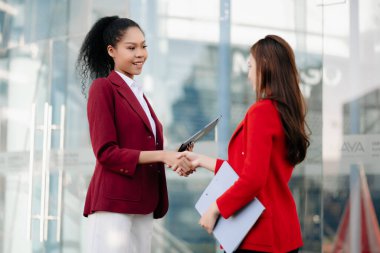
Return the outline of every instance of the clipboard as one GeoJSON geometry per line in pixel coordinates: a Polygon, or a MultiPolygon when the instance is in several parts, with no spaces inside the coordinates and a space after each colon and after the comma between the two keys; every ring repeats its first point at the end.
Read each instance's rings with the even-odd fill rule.
{"type": "Polygon", "coordinates": [[[213,129],[215,128],[222,116],[220,115],[215,119],[213,120],[197,132],[192,136],[186,140],[182,143],[178,150],[178,152],[182,152],[186,150],[188,146],[189,145],[196,142],[197,141],[207,134],[213,129]]]}
{"type": "MultiPolygon", "coordinates": [[[[259,200],[256,198],[249,203],[228,219],[221,218],[220,216],[214,228],[213,233],[215,237],[223,247],[224,250],[228,253],[234,252],[239,246],[249,231],[259,218],[265,208],[259,200]]],[[[238,178],[238,175],[228,163],[229,162],[224,162],[218,172],[213,178],[200,197],[195,206],[196,209],[200,215],[204,214],[212,203],[218,198],[227,190],[229,189],[238,178]]]]}

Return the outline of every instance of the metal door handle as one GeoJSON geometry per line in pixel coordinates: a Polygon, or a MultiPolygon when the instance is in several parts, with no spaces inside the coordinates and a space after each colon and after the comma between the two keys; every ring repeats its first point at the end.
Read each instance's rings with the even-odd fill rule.
{"type": "Polygon", "coordinates": [[[46,154],[47,160],[46,158],[45,175],[45,200],[44,209],[45,207],[44,214],[44,230],[43,228],[44,234],[44,241],[47,241],[48,231],[49,210],[49,201],[50,193],[49,189],[50,185],[50,158],[51,146],[52,126],[52,106],[48,104],[48,112],[47,133],[47,139],[46,154]]]}
{"type": "Polygon", "coordinates": [[[34,160],[34,148],[35,142],[34,144],[35,138],[34,140],[35,124],[35,112],[36,106],[33,102],[31,111],[30,134],[30,146],[29,167],[29,175],[28,180],[29,184],[28,189],[28,204],[27,225],[27,237],[30,241],[31,239],[32,216],[32,200],[33,180],[34,160]]]}
{"type": "MultiPolygon", "coordinates": [[[[56,220],[57,224],[56,225],[56,238],[57,242],[60,242],[61,236],[62,212],[62,207],[63,185],[63,168],[64,162],[63,158],[64,152],[64,138],[65,112],[65,108],[62,104],[61,109],[60,125],[52,125],[52,108],[53,107],[49,106],[49,113],[48,142],[47,156],[50,157],[51,147],[51,138],[52,130],[60,130],[60,140],[58,162],[58,183],[57,206],[57,216],[49,215],[49,186],[46,191],[45,208],[45,212],[46,218],[44,233],[44,239],[47,240],[48,232],[48,220],[56,220]]],[[[49,158],[46,168],[46,183],[48,187],[50,183],[50,160],[49,158]]]]}
{"type": "Polygon", "coordinates": [[[27,236],[31,241],[32,237],[32,219],[38,219],[40,224],[39,236],[41,242],[47,241],[49,220],[57,220],[57,225],[56,238],[58,242],[61,240],[62,214],[63,179],[63,170],[64,162],[63,158],[64,154],[64,140],[65,110],[65,106],[61,105],[61,110],[60,125],[58,126],[52,124],[52,106],[45,102],[44,107],[44,118],[42,126],[36,126],[36,105],[32,103],[32,117],[30,131],[31,131],[30,144],[29,171],[29,188],[28,201],[27,232],[27,236]],[[57,216],[53,216],[49,215],[49,202],[50,194],[49,190],[50,184],[50,160],[51,146],[52,130],[60,130],[59,160],[58,167],[59,171],[58,178],[58,189],[57,212],[57,216]],[[43,149],[42,158],[41,181],[40,213],[36,215],[33,215],[32,208],[34,161],[35,130],[42,130],[43,134],[43,149]]]}
{"type": "Polygon", "coordinates": [[[64,130],[65,122],[65,107],[63,104],[61,107],[60,128],[60,147],[59,152],[60,150],[59,170],[58,189],[58,196],[57,213],[58,211],[57,218],[57,227],[56,236],[57,242],[60,242],[61,236],[62,215],[62,205],[63,185],[63,175],[64,155],[64,140],[65,128],[64,130]]]}
{"type": "Polygon", "coordinates": [[[43,134],[43,150],[42,161],[41,182],[41,194],[40,215],[40,239],[41,243],[44,239],[45,223],[45,209],[46,185],[46,172],[47,168],[46,168],[48,161],[49,158],[47,153],[48,145],[48,130],[49,122],[48,124],[49,114],[49,105],[45,102],[44,109],[44,113],[43,134]]]}

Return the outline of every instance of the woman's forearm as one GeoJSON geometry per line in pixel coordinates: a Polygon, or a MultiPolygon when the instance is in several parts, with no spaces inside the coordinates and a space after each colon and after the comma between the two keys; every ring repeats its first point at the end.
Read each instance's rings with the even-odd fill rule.
{"type": "Polygon", "coordinates": [[[140,154],[138,161],[139,164],[143,164],[159,162],[165,162],[165,151],[161,150],[158,150],[154,151],[141,151],[140,154]]]}
{"type": "Polygon", "coordinates": [[[205,155],[199,155],[199,165],[204,168],[205,168],[213,172],[215,171],[216,161],[216,159],[211,157],[209,157],[205,155]]]}
{"type": "Polygon", "coordinates": [[[155,151],[141,151],[139,156],[138,163],[141,164],[154,163],[161,162],[167,165],[167,166],[175,171],[178,167],[184,169],[184,171],[190,171],[194,170],[194,168],[191,163],[190,161],[189,161],[185,158],[178,158],[179,153],[174,151],[157,150],[155,151]]]}

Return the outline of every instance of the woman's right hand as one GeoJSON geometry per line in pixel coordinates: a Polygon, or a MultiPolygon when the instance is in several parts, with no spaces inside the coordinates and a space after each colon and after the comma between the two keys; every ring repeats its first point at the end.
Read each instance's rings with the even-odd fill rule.
{"type": "Polygon", "coordinates": [[[193,172],[197,170],[195,169],[201,166],[201,159],[202,155],[188,151],[183,151],[185,152],[181,152],[177,157],[180,159],[184,158],[188,160],[190,162],[193,169],[192,171],[182,171],[181,169],[177,171],[178,174],[182,176],[187,176],[193,173],[193,172]]]}
{"type": "Polygon", "coordinates": [[[187,151],[185,151],[178,154],[180,155],[176,156],[180,159],[181,158],[185,158],[189,161],[190,161],[194,169],[199,167],[201,163],[201,155],[193,152],[187,151]]]}
{"type": "Polygon", "coordinates": [[[181,156],[180,157],[180,152],[169,151],[165,151],[164,156],[164,160],[163,162],[170,168],[174,171],[183,176],[187,176],[192,173],[195,169],[195,168],[190,160],[185,157],[181,156]]]}
{"type": "Polygon", "coordinates": [[[178,156],[178,158],[184,158],[188,159],[191,163],[191,165],[194,169],[194,170],[199,167],[202,167],[214,172],[216,163],[216,159],[205,155],[187,151],[183,151],[185,152],[181,152],[178,156]]]}

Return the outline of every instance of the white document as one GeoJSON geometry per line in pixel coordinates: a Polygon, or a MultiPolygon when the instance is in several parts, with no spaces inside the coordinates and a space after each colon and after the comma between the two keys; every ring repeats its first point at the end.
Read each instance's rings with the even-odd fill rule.
{"type": "MultiPolygon", "coordinates": [[[[215,237],[223,247],[227,253],[231,253],[236,250],[249,231],[256,222],[265,208],[259,200],[256,198],[228,219],[220,217],[214,229],[213,233],[215,237]]],[[[228,189],[229,189],[238,178],[238,176],[231,166],[226,162],[224,162],[218,172],[213,178],[200,197],[195,206],[197,210],[201,215],[205,213],[211,204],[228,189]]]]}

